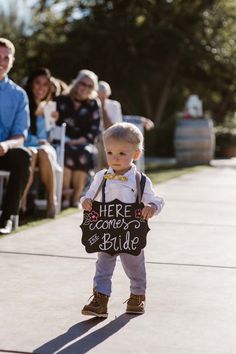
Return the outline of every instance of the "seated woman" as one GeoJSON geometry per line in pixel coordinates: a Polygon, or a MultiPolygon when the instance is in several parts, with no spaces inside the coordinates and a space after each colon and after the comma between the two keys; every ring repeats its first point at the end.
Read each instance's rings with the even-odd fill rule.
{"type": "Polygon", "coordinates": [[[63,189],[64,198],[63,205],[65,207],[70,205],[70,194],[65,192],[73,190],[73,195],[72,206],[78,206],[81,195],[87,181],[89,172],[95,168],[94,157],[97,152],[95,144],[100,132],[100,119],[101,115],[99,105],[96,96],[96,92],[98,85],[97,75],[89,70],[81,70],[75,80],[73,81],[68,94],[59,96],[55,98],[57,105],[57,110],[59,114],[58,124],[66,123],[66,134],[65,157],[63,189]]]}
{"type": "Polygon", "coordinates": [[[55,149],[48,143],[43,114],[43,103],[45,103],[51,99],[51,74],[49,70],[45,68],[37,68],[28,78],[25,89],[28,95],[30,110],[30,128],[27,140],[25,142],[25,146],[31,151],[32,155],[31,173],[21,201],[21,210],[24,212],[27,208],[27,196],[34,179],[34,175],[35,167],[38,166],[41,180],[45,185],[47,193],[47,217],[54,218],[56,214],[56,207],[57,203],[56,196],[56,178],[55,173],[57,166],[55,149]]]}

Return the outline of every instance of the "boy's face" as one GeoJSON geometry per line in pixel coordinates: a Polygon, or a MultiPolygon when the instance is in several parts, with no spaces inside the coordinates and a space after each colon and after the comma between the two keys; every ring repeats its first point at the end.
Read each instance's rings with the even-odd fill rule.
{"type": "Polygon", "coordinates": [[[104,142],[106,153],[108,166],[113,168],[113,170],[117,173],[122,174],[126,172],[130,169],[133,160],[138,160],[141,155],[141,151],[137,148],[135,144],[132,144],[121,140],[117,140],[111,138],[104,142]]]}
{"type": "Polygon", "coordinates": [[[0,80],[4,79],[4,78],[10,70],[13,64],[14,60],[14,58],[12,54],[10,49],[4,46],[1,46],[0,44],[0,80]]]}

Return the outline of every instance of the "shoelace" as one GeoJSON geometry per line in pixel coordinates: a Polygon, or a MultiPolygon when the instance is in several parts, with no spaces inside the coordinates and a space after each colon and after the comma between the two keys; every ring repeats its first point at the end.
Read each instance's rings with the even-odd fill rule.
{"type": "Polygon", "coordinates": [[[127,303],[129,300],[133,300],[138,304],[142,302],[143,301],[144,301],[143,295],[132,295],[124,302],[123,303],[123,304],[127,303]]]}
{"type": "Polygon", "coordinates": [[[91,302],[92,303],[98,303],[98,299],[100,298],[100,299],[108,297],[106,295],[98,293],[99,292],[97,292],[93,294],[88,298],[88,302],[91,298],[93,298],[91,302]]]}

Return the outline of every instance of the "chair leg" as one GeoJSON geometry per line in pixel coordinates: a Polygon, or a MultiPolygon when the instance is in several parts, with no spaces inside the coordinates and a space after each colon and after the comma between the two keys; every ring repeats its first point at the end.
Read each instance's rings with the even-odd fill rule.
{"type": "Polygon", "coordinates": [[[56,186],[57,202],[57,214],[61,212],[61,204],[62,196],[63,180],[63,172],[61,171],[56,171],[56,186]]]}
{"type": "Polygon", "coordinates": [[[13,230],[16,230],[18,228],[19,224],[19,215],[12,215],[13,226],[13,230]]]}

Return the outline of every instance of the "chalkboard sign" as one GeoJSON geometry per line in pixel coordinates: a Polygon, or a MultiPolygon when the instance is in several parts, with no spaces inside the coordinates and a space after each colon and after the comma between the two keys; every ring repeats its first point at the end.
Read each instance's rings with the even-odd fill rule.
{"type": "Polygon", "coordinates": [[[149,230],[147,221],[142,218],[141,213],[144,204],[134,203],[124,203],[116,199],[108,203],[101,203],[93,200],[93,207],[90,212],[84,211],[84,216],[82,224],[80,226],[82,230],[82,243],[85,247],[88,253],[99,252],[105,252],[111,255],[122,253],[128,253],[137,256],[146,245],[146,236],[149,230]]]}

